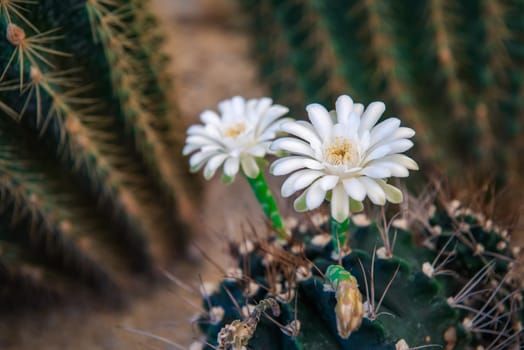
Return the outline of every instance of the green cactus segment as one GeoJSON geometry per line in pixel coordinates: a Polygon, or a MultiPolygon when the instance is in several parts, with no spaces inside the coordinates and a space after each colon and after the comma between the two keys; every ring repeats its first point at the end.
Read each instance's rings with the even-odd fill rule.
{"type": "Polygon", "coordinates": [[[260,171],[258,175],[254,178],[250,178],[249,176],[245,176],[253,191],[266,216],[270,221],[273,228],[276,230],[278,238],[284,240],[286,239],[287,235],[284,225],[275,200],[271,192],[265,179],[262,171],[260,171]]]}
{"type": "MultiPolygon", "coordinates": [[[[48,148],[49,153],[62,153],[61,160],[72,164],[80,179],[87,179],[92,193],[97,196],[102,193],[100,205],[108,207],[122,219],[128,227],[117,231],[124,232],[134,232],[137,237],[141,236],[140,226],[130,214],[130,202],[121,196],[122,192],[121,180],[114,170],[111,157],[115,157],[115,149],[111,146],[107,131],[100,128],[101,123],[107,129],[108,122],[90,115],[96,105],[95,99],[84,96],[86,88],[76,81],[81,78],[81,74],[75,77],[73,68],[66,67],[57,72],[49,71],[53,55],[47,57],[48,52],[63,52],[58,49],[48,50],[44,47],[38,57],[43,57],[43,63],[19,52],[19,56],[31,63],[21,67],[15,64],[5,65],[7,75],[2,89],[5,94],[1,97],[19,111],[25,123],[32,128],[37,129],[37,136],[28,132],[26,138],[42,136],[46,142],[38,147],[48,148]],[[12,82],[9,78],[12,71],[14,77],[18,77],[17,70],[30,81],[22,96],[17,92],[20,81],[12,82]],[[104,149],[103,145],[111,147],[111,150],[104,149]]],[[[38,14],[45,18],[36,18],[45,22],[52,20],[44,16],[50,11],[43,2],[38,14]]],[[[58,40],[58,36],[48,37],[42,34],[42,44],[53,43],[58,40]]],[[[48,165],[55,163],[55,167],[63,167],[51,155],[48,165]]],[[[1,40],[0,44],[12,46],[10,41],[1,40]]],[[[143,251],[143,242],[134,246],[143,251]]],[[[140,252],[138,256],[144,257],[147,253],[140,252]]],[[[71,12],[73,19],[78,12],[71,12]]],[[[27,16],[34,15],[31,11],[27,16]]],[[[78,11],[77,6],[72,7],[78,11]]],[[[82,70],[77,67],[76,71],[82,70]]]]}
{"type": "Polygon", "coordinates": [[[307,101],[314,101],[327,104],[335,98],[329,84],[330,72],[322,55],[322,37],[315,37],[315,32],[310,29],[318,18],[315,17],[308,3],[299,1],[292,1],[288,3],[273,0],[270,5],[273,6],[274,17],[277,21],[283,37],[289,47],[290,54],[288,58],[288,62],[295,70],[300,89],[303,91],[307,101]]]}
{"type": "Polygon", "coordinates": [[[483,348],[512,349],[524,341],[519,322],[522,312],[524,292],[514,278],[515,256],[509,247],[506,234],[480,215],[451,204],[432,213],[428,211],[418,230],[408,230],[390,225],[389,237],[394,237],[392,255],[388,257],[382,248],[384,235],[375,223],[355,225],[356,219],[349,225],[351,252],[343,257],[341,266],[335,266],[334,247],[324,235],[298,227],[293,234],[294,240],[283,246],[270,241],[256,244],[254,250],[239,259],[239,267],[249,266],[249,270],[229,275],[204,304],[209,313],[200,319],[199,324],[212,345],[220,344],[225,349],[233,348],[223,339],[217,343],[217,334],[235,320],[245,320],[235,306],[255,305],[271,298],[278,300],[281,312],[279,317],[263,318],[252,335],[245,339],[252,349],[272,348],[277,349],[399,349],[406,345],[410,347],[426,346],[458,349],[483,348]],[[363,300],[365,313],[361,325],[352,331],[347,341],[339,337],[337,329],[336,301],[333,287],[337,288],[336,281],[348,278],[356,279],[363,300]],[[207,323],[215,308],[223,310],[223,318],[214,320],[213,326],[207,323]],[[295,316],[300,324],[299,332],[290,332],[295,316]],[[252,288],[253,283],[259,284],[259,288],[252,288]]]}
{"type": "Polygon", "coordinates": [[[521,1],[498,2],[478,1],[445,2],[436,0],[389,2],[362,0],[353,1],[291,0],[264,0],[260,1],[239,1],[245,9],[254,38],[254,50],[260,59],[261,76],[270,83],[273,93],[286,103],[303,105],[312,101],[330,105],[337,95],[347,93],[356,100],[366,104],[374,100],[383,100],[405,120],[407,125],[415,129],[420,140],[418,148],[422,161],[435,161],[450,171],[460,171],[465,164],[474,169],[491,175],[493,164],[503,171],[498,171],[500,180],[509,172],[506,179],[516,176],[522,177],[522,162],[517,161],[523,147],[516,137],[522,128],[522,96],[524,76],[521,69],[524,59],[522,37],[523,27],[520,15],[524,6],[521,1]]]}
{"type": "Polygon", "coordinates": [[[303,105],[307,102],[319,102],[327,105],[335,98],[337,92],[344,89],[345,84],[340,78],[340,72],[334,69],[333,63],[336,59],[327,41],[327,33],[322,30],[316,30],[321,19],[313,10],[312,6],[309,2],[301,1],[294,1],[286,2],[272,0],[268,1],[244,1],[240,2],[242,8],[252,19],[249,27],[257,38],[254,44],[255,58],[259,61],[261,74],[270,86],[273,98],[286,101],[293,114],[304,115],[303,105]],[[267,26],[268,20],[272,20],[272,26],[267,26]],[[285,82],[281,76],[286,75],[285,82]]]}
{"type": "Polygon", "coordinates": [[[151,274],[155,267],[164,265],[176,249],[181,248],[187,228],[180,214],[182,196],[178,192],[182,173],[178,171],[169,152],[177,147],[174,127],[169,120],[171,107],[167,97],[169,82],[164,73],[165,59],[159,48],[161,41],[148,27],[154,23],[146,5],[138,1],[73,0],[36,2],[13,0],[0,3],[0,131],[0,171],[2,175],[1,192],[11,206],[3,212],[2,221],[17,223],[7,229],[25,232],[13,244],[24,247],[40,244],[46,258],[55,261],[54,269],[93,285],[123,286],[130,281],[129,270],[151,274]]]}
{"type": "MultiPolygon", "coordinates": [[[[90,215],[104,215],[98,209],[94,214],[92,209],[97,203],[91,203],[88,194],[75,188],[74,180],[68,174],[49,167],[53,160],[34,140],[29,140],[11,121],[3,119],[0,123],[0,173],[2,192],[2,204],[0,218],[13,232],[4,237],[14,243],[32,251],[37,250],[40,255],[55,263],[55,267],[63,270],[72,277],[85,281],[97,288],[113,288],[116,282],[111,278],[126,264],[136,264],[130,259],[126,261],[118,252],[123,253],[121,237],[125,236],[126,232],[116,232],[105,226],[103,221],[90,215]]],[[[127,249],[133,249],[136,254],[144,254],[139,242],[133,242],[133,236],[124,241],[127,249]]]]}
{"type": "Polygon", "coordinates": [[[290,109],[292,114],[303,114],[303,103],[305,99],[304,93],[300,87],[300,82],[306,80],[305,76],[299,77],[290,61],[290,50],[284,36],[282,27],[274,19],[269,27],[267,20],[275,17],[275,10],[271,1],[240,1],[240,5],[243,11],[252,18],[250,25],[250,29],[257,37],[257,41],[253,43],[254,47],[254,52],[253,56],[258,60],[260,66],[259,70],[261,74],[267,82],[270,88],[272,97],[276,100],[285,100],[287,105],[290,109]],[[288,78],[284,82],[279,75],[285,74],[288,78]]]}
{"type": "MultiPolygon", "coordinates": [[[[427,339],[431,339],[431,343],[444,344],[443,335],[448,328],[454,326],[459,327],[460,322],[458,313],[451,309],[444,298],[436,296],[439,288],[436,282],[431,280],[419,272],[412,272],[404,261],[394,258],[392,259],[376,259],[374,263],[374,277],[375,301],[377,305],[389,282],[393,281],[378,312],[382,314],[375,320],[366,322],[345,342],[339,339],[344,348],[349,348],[356,346],[354,338],[359,339],[361,346],[370,346],[370,344],[363,344],[357,335],[366,330],[367,325],[374,324],[381,332],[375,330],[376,335],[369,338],[367,334],[362,337],[368,341],[376,339],[378,344],[386,342],[394,345],[398,340],[403,339],[409,344],[425,344],[427,339]]],[[[363,265],[368,283],[371,279],[371,256],[361,251],[355,251],[344,259],[343,263],[345,268],[358,279],[361,292],[366,295],[364,279],[360,262],[363,265]]],[[[333,297],[321,287],[314,287],[322,281],[317,278],[305,283],[303,287],[306,295],[313,305],[316,300],[325,300],[333,297]]],[[[334,307],[333,303],[317,307],[319,313],[324,313],[334,307]]],[[[331,313],[328,317],[324,316],[326,321],[332,323],[332,328],[336,328],[336,321],[331,313]]],[[[317,266],[325,266],[332,262],[321,259],[314,261],[317,266]]]]}
{"type": "Polygon", "coordinates": [[[16,247],[4,242],[0,238],[0,248],[1,252],[0,261],[0,294],[1,296],[0,309],[4,315],[8,312],[16,310],[19,305],[24,305],[27,311],[33,311],[37,309],[45,308],[56,304],[61,299],[61,292],[57,286],[43,283],[41,276],[46,272],[41,268],[31,263],[16,247]]]}
{"type": "Polygon", "coordinates": [[[341,223],[336,220],[333,216],[330,220],[332,237],[334,247],[334,251],[338,254],[341,249],[344,250],[343,248],[347,246],[348,236],[349,232],[348,231],[350,218],[341,223]]]}
{"type": "MultiPolygon", "coordinates": [[[[168,139],[170,127],[166,117],[170,107],[167,103],[167,98],[160,87],[159,76],[162,72],[160,67],[156,67],[151,63],[152,58],[149,50],[159,51],[158,39],[151,37],[148,46],[143,47],[146,35],[151,29],[146,10],[136,2],[130,2],[121,0],[105,5],[100,2],[87,2],[86,6],[94,35],[102,43],[109,68],[113,90],[117,92],[116,97],[121,105],[122,121],[129,133],[133,138],[137,148],[149,169],[161,183],[164,188],[168,189],[167,193],[172,197],[175,192],[174,186],[175,170],[171,162],[167,162],[171,153],[177,151],[169,147],[168,139]],[[129,21],[133,21],[131,26],[125,32],[121,28],[129,21]]],[[[154,60],[159,64],[155,55],[154,60]]]]}

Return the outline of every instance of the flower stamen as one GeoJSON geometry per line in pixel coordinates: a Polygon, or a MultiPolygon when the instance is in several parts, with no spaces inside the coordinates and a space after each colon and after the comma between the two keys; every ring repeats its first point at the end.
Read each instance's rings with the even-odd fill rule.
{"type": "Polygon", "coordinates": [[[342,165],[349,166],[353,165],[355,158],[355,150],[353,144],[348,140],[342,137],[336,137],[331,144],[324,149],[324,160],[331,165],[338,166],[342,165]]]}
{"type": "Polygon", "coordinates": [[[244,122],[240,122],[232,125],[225,129],[224,134],[225,137],[234,138],[238,137],[238,136],[246,130],[246,126],[244,122]]]}

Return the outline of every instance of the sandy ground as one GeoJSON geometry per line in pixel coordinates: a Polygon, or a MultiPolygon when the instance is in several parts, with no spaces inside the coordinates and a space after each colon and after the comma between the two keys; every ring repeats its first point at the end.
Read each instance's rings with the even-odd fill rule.
{"type": "MultiPolygon", "coordinates": [[[[250,97],[262,96],[264,90],[257,84],[255,66],[249,59],[247,35],[243,29],[236,10],[228,0],[152,0],[153,7],[159,16],[167,38],[166,51],[172,58],[170,70],[175,79],[175,93],[183,118],[196,122],[202,110],[216,107],[217,102],[235,95],[250,97]]],[[[61,309],[45,315],[29,315],[0,323],[0,350],[64,349],[87,350],[102,349],[106,350],[135,349],[171,349],[176,348],[139,334],[135,334],[123,328],[132,328],[151,333],[179,343],[186,348],[197,334],[192,329],[190,320],[197,311],[190,303],[200,304],[196,292],[188,293],[171,283],[166,283],[133,300],[129,307],[119,311],[97,309],[96,305],[84,305],[74,308],[61,309]]],[[[206,185],[204,202],[200,216],[203,228],[196,236],[193,243],[202,248],[211,259],[223,266],[229,265],[225,253],[227,237],[238,237],[247,216],[252,224],[264,226],[263,216],[245,181],[241,179],[228,187],[215,180],[206,185]]],[[[198,249],[192,248],[193,260],[176,262],[170,272],[194,288],[199,286],[199,275],[206,281],[216,280],[221,273],[207,261],[198,257],[198,249]]]]}

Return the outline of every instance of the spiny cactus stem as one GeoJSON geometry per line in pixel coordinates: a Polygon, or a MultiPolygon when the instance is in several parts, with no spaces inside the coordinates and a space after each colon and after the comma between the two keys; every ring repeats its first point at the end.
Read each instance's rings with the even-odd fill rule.
{"type": "Polygon", "coordinates": [[[27,19],[23,14],[23,13],[28,11],[24,5],[30,4],[35,2],[31,1],[25,0],[0,0],[0,15],[4,17],[8,23],[12,23],[12,17],[17,18],[22,21],[37,33],[41,33],[36,26],[27,19]]]}
{"type": "Polygon", "coordinates": [[[447,6],[442,2],[437,0],[431,0],[428,4],[429,20],[431,27],[432,25],[438,64],[442,67],[442,71],[446,86],[444,92],[448,97],[452,105],[453,116],[458,119],[464,119],[467,113],[467,109],[463,101],[464,90],[463,86],[458,78],[457,67],[457,58],[455,54],[453,38],[449,31],[454,27],[451,22],[449,10],[447,6]]]}
{"type": "Polygon", "coordinates": [[[271,192],[265,179],[262,171],[260,171],[256,178],[252,178],[245,176],[253,191],[265,214],[270,221],[272,225],[273,229],[275,229],[277,233],[278,239],[282,240],[286,240],[287,236],[287,233],[283,224],[283,221],[277,207],[276,202],[271,192]]]}
{"type": "Polygon", "coordinates": [[[124,1],[119,1],[117,10],[112,10],[110,5],[95,0],[91,0],[86,3],[93,36],[102,43],[108,62],[112,63],[114,67],[111,71],[112,83],[115,89],[125,91],[125,94],[119,94],[120,101],[123,107],[126,128],[131,132],[131,124],[137,147],[147,166],[154,174],[159,184],[167,190],[167,195],[174,202],[175,193],[180,193],[183,189],[179,190],[175,180],[175,169],[162,159],[169,159],[168,150],[164,145],[158,132],[152,127],[156,115],[150,111],[145,96],[146,92],[136,88],[144,78],[137,74],[127,74],[126,71],[134,71],[133,67],[142,64],[130,53],[130,49],[134,50],[140,46],[138,40],[130,35],[121,35],[118,28],[115,24],[131,14],[130,4],[124,1]],[[121,14],[114,18],[117,13],[121,14]]]}
{"type": "Polygon", "coordinates": [[[349,223],[350,219],[348,218],[342,222],[338,222],[335,218],[331,217],[330,221],[331,231],[333,237],[334,251],[338,254],[341,248],[343,251],[348,243],[348,231],[349,223]]]}

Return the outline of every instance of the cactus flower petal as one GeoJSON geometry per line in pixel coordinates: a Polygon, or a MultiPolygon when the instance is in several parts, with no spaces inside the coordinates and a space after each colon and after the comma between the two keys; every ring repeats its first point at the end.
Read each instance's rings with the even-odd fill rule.
{"type": "Polygon", "coordinates": [[[241,159],[241,163],[242,169],[246,175],[247,176],[251,178],[255,178],[258,174],[259,172],[259,168],[256,161],[253,157],[245,157],[241,159]]]}
{"type": "Polygon", "coordinates": [[[255,178],[260,171],[255,159],[264,157],[269,150],[269,145],[274,138],[282,123],[288,121],[283,115],[288,112],[288,108],[280,105],[272,104],[272,100],[268,98],[246,100],[238,96],[218,103],[219,114],[213,111],[207,110],[201,113],[200,118],[203,125],[194,125],[188,128],[187,133],[186,144],[183,150],[183,155],[191,155],[189,160],[192,173],[198,171],[205,165],[204,172],[204,177],[210,180],[223,163],[224,178],[233,179],[240,169],[250,178],[255,178]]]}
{"type": "Polygon", "coordinates": [[[333,190],[331,202],[331,216],[337,220],[338,222],[342,222],[346,220],[350,211],[349,201],[349,197],[345,190],[343,186],[339,183],[333,190]]]}
{"type": "Polygon", "coordinates": [[[306,205],[308,210],[312,210],[318,208],[322,203],[326,195],[326,191],[322,188],[320,180],[318,180],[311,185],[307,191],[306,198],[306,205]]]}
{"type": "Polygon", "coordinates": [[[312,123],[315,129],[322,140],[324,140],[330,137],[331,131],[333,124],[331,117],[328,111],[324,107],[319,104],[311,104],[306,107],[307,112],[312,123]]]}
{"type": "Polygon", "coordinates": [[[336,110],[331,112],[319,104],[311,104],[306,107],[310,122],[300,121],[282,123],[281,131],[287,132],[289,136],[276,139],[270,146],[271,150],[287,152],[286,156],[275,161],[270,168],[272,175],[290,175],[282,187],[282,194],[287,197],[301,190],[305,191],[295,202],[295,208],[300,211],[316,209],[324,199],[331,197],[332,216],[341,219],[347,218],[351,209],[350,202],[361,203],[367,196],[375,205],[383,205],[387,202],[400,203],[403,198],[401,191],[392,185],[387,184],[385,180],[391,177],[407,177],[410,170],[418,170],[417,163],[402,153],[411,148],[414,143],[408,139],[416,133],[408,127],[401,127],[401,120],[397,118],[389,118],[377,123],[386,109],[383,102],[373,102],[365,110],[362,104],[354,103],[349,96],[343,95],[336,100],[336,110]]]}

